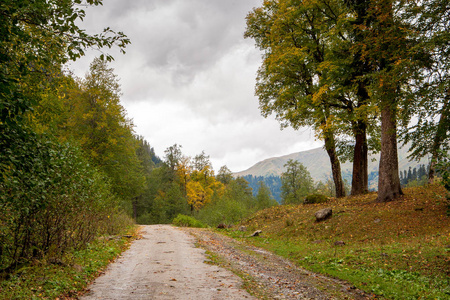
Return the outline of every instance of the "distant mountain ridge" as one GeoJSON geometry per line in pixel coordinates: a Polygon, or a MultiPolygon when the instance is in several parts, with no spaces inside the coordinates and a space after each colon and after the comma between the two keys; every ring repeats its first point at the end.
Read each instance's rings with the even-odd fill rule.
{"type": "MultiPolygon", "coordinates": [[[[327,152],[322,147],[314,149],[266,159],[257,163],[248,169],[243,171],[234,173],[234,176],[244,176],[248,175],[259,176],[280,176],[284,171],[284,166],[289,159],[297,160],[303,164],[308,170],[315,181],[325,181],[329,178],[331,178],[331,166],[327,152]]],[[[410,166],[413,168],[420,164],[428,165],[428,159],[426,158],[420,161],[409,161],[408,156],[408,146],[398,148],[399,166],[399,171],[408,170],[410,166]]],[[[379,160],[380,154],[369,156],[368,174],[373,172],[378,174],[379,160]]],[[[347,162],[340,165],[345,178],[352,175],[352,162],[347,162]]]]}

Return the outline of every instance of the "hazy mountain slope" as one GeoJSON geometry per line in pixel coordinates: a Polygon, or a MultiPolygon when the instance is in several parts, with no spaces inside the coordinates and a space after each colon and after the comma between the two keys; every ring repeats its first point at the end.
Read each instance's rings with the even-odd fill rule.
{"type": "MultiPolygon", "coordinates": [[[[313,178],[317,181],[321,180],[323,181],[331,176],[331,167],[328,155],[323,148],[315,148],[317,149],[308,150],[279,157],[269,158],[257,163],[248,169],[240,172],[234,173],[235,176],[243,176],[248,175],[259,176],[280,175],[284,170],[284,164],[290,159],[297,160],[307,167],[313,178]]],[[[407,170],[410,166],[413,168],[420,164],[428,165],[428,159],[423,159],[419,162],[415,161],[410,161],[407,159],[408,153],[407,151],[408,147],[399,148],[399,170],[407,170]]],[[[372,172],[378,172],[379,154],[370,157],[368,170],[369,174],[372,172]]],[[[341,165],[342,173],[352,173],[352,163],[348,162],[341,165]]]]}

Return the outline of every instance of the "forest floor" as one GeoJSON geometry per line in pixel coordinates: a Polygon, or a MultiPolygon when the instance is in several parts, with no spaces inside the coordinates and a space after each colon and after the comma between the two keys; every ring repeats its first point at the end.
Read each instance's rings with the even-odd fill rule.
{"type": "Polygon", "coordinates": [[[385,203],[376,203],[376,193],[330,200],[326,203],[314,204],[282,205],[259,211],[239,225],[247,230],[243,232],[235,228],[221,229],[221,232],[247,245],[259,247],[288,259],[297,266],[328,276],[345,280],[356,287],[379,298],[394,299],[449,299],[450,291],[450,196],[441,184],[403,189],[405,194],[394,201],[385,203]],[[333,209],[332,217],[323,222],[316,222],[314,213],[323,208],[333,209]],[[247,238],[256,230],[262,230],[258,237],[247,238]]]}

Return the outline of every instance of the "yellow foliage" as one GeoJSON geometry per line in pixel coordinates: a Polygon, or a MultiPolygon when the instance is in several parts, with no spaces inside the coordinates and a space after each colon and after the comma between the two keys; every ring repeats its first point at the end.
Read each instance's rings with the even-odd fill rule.
{"type": "Polygon", "coordinates": [[[187,194],[188,204],[192,206],[195,210],[199,210],[202,207],[208,202],[210,201],[210,196],[208,199],[208,193],[198,181],[189,181],[187,184],[187,194]]]}

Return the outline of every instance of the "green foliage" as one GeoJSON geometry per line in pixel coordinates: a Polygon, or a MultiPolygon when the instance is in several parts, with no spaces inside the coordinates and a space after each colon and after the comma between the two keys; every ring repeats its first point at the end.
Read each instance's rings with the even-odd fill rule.
{"type": "Polygon", "coordinates": [[[61,137],[75,139],[94,165],[100,169],[110,178],[114,192],[124,200],[130,202],[134,198],[142,194],[145,187],[145,179],[143,168],[149,166],[140,161],[137,155],[139,142],[133,134],[132,122],[127,118],[124,108],[120,103],[120,87],[117,77],[105,62],[97,58],[90,64],[90,71],[80,83],[67,91],[65,102],[67,108],[65,112],[66,120],[59,126],[63,128],[59,133],[61,137]]]}
{"type": "Polygon", "coordinates": [[[101,238],[90,243],[83,249],[70,251],[56,263],[49,260],[36,260],[34,264],[11,274],[8,280],[0,280],[0,299],[57,299],[63,296],[77,298],[79,294],[98,274],[102,270],[123,251],[127,247],[128,241],[124,238],[117,238],[111,239],[101,238]]]}
{"type": "Polygon", "coordinates": [[[136,213],[136,222],[139,224],[169,224],[179,214],[188,214],[190,210],[188,205],[183,186],[176,181],[173,181],[174,179],[171,171],[165,163],[160,166],[153,169],[147,177],[147,184],[144,193],[136,199],[134,209],[136,213]]]}
{"type": "MultiPolygon", "coordinates": [[[[42,137],[36,137],[32,148],[26,148],[33,157],[27,168],[11,167],[8,171],[3,173],[0,188],[3,192],[0,197],[0,208],[5,212],[0,219],[3,229],[0,234],[0,241],[2,245],[0,260],[0,269],[8,269],[32,259],[46,256],[61,257],[69,248],[80,248],[94,239],[99,233],[116,229],[110,223],[116,214],[121,214],[118,208],[118,200],[111,192],[111,188],[106,177],[90,166],[79,150],[71,144],[61,144],[42,137]]],[[[17,146],[27,146],[23,144],[17,146]]]]}
{"type": "Polygon", "coordinates": [[[449,154],[445,152],[441,152],[441,158],[437,165],[437,169],[442,177],[442,182],[443,186],[448,190],[446,191],[450,191],[450,158],[449,154]]]}
{"type": "Polygon", "coordinates": [[[210,226],[215,227],[221,224],[227,224],[229,225],[234,224],[240,221],[251,214],[254,210],[251,210],[242,202],[237,199],[230,198],[225,196],[219,199],[214,200],[198,212],[197,218],[210,226]]]}
{"type": "Polygon", "coordinates": [[[262,176],[246,175],[242,177],[248,182],[250,187],[252,188],[253,194],[255,197],[258,193],[261,182],[263,182],[267,187],[270,191],[270,193],[276,201],[280,203],[281,201],[281,177],[272,175],[268,176],[262,176]]]}
{"type": "Polygon", "coordinates": [[[313,192],[314,188],[313,184],[313,180],[309,172],[304,165],[297,161],[290,159],[285,165],[286,171],[282,174],[281,178],[282,182],[282,198],[283,204],[298,204],[302,202],[305,196],[313,192]]]}
{"type": "Polygon", "coordinates": [[[229,225],[237,223],[258,209],[258,202],[252,195],[251,189],[246,181],[242,178],[239,177],[234,179],[226,186],[223,195],[215,194],[211,202],[199,211],[197,215],[198,219],[210,226],[215,227],[220,224],[227,224],[229,225]]]}
{"type": "Polygon", "coordinates": [[[328,201],[329,199],[329,198],[321,194],[313,194],[306,196],[303,202],[303,204],[309,204],[324,203],[328,201]]]}
{"type": "Polygon", "coordinates": [[[259,183],[259,188],[256,197],[256,208],[259,210],[267,208],[274,206],[278,204],[276,200],[273,198],[269,189],[262,180],[259,183]]]}
{"type": "MultiPolygon", "coordinates": [[[[51,83],[50,78],[55,78],[60,72],[61,65],[70,59],[74,60],[84,55],[85,48],[110,48],[116,44],[122,51],[130,42],[123,33],[114,31],[108,28],[104,29],[103,33],[91,35],[77,25],[85,16],[84,6],[80,5],[81,1],[46,1],[42,0],[32,1],[12,1],[8,0],[0,2],[0,13],[1,17],[0,28],[0,82],[0,116],[1,136],[5,127],[17,127],[21,123],[24,113],[32,110],[41,97],[42,93],[51,83]]],[[[89,0],[86,5],[99,5],[103,1],[89,0]]],[[[106,59],[111,60],[111,56],[106,54],[106,59]]]]}
{"type": "Polygon", "coordinates": [[[448,89],[450,80],[449,47],[448,3],[444,0],[426,0],[415,3],[411,3],[404,13],[416,21],[411,23],[415,31],[419,36],[416,42],[419,50],[415,58],[421,60],[424,73],[416,79],[414,93],[407,101],[407,108],[403,115],[403,122],[407,123],[412,116],[416,116],[415,121],[405,126],[402,132],[402,138],[405,144],[409,143],[411,152],[410,158],[418,159],[430,153],[434,160],[439,160],[439,148],[448,152],[450,137],[448,129],[450,126],[450,95],[448,89]]]}
{"type": "Polygon", "coordinates": [[[178,216],[171,222],[176,226],[185,227],[190,227],[203,228],[206,226],[205,225],[196,219],[194,217],[180,214],[176,215],[178,216]]]}

